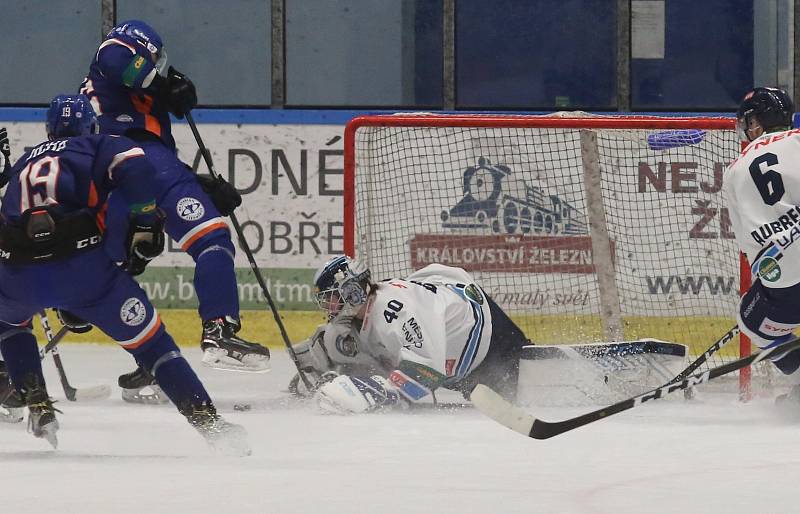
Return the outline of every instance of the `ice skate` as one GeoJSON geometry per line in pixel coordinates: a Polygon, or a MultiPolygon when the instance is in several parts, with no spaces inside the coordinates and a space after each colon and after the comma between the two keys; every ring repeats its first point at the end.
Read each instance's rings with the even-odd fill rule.
{"type": "Polygon", "coordinates": [[[201,344],[203,355],[202,361],[206,365],[213,368],[225,370],[249,372],[265,372],[270,370],[270,354],[268,348],[255,343],[248,342],[235,335],[241,326],[237,321],[229,317],[212,319],[204,322],[201,344]]]}
{"type": "Polygon", "coordinates": [[[21,422],[24,418],[24,403],[21,397],[11,383],[7,373],[5,371],[4,363],[0,362],[0,422],[15,423],[21,422]]]}
{"type": "Polygon", "coordinates": [[[58,444],[56,433],[59,429],[59,425],[55,415],[58,410],[54,408],[53,401],[49,396],[42,380],[38,377],[34,375],[30,375],[24,380],[23,393],[22,395],[29,410],[28,423],[28,431],[38,438],[42,438],[46,440],[56,449],[58,444]]]}
{"type": "Polygon", "coordinates": [[[218,415],[213,405],[190,406],[186,411],[182,411],[190,423],[204,438],[212,449],[219,454],[229,456],[250,456],[251,450],[247,438],[247,433],[243,426],[228,422],[218,415]]]}
{"type": "Polygon", "coordinates": [[[122,391],[122,399],[127,402],[131,403],[150,404],[164,404],[169,402],[169,399],[163,391],[158,385],[154,377],[141,367],[137,367],[133,372],[121,375],[118,379],[118,384],[122,391]]]}

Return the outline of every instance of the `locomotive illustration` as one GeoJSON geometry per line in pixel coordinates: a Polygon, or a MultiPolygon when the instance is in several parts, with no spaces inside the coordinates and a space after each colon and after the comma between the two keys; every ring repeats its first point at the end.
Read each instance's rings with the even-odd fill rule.
{"type": "Polygon", "coordinates": [[[463,175],[463,198],[450,209],[441,211],[442,227],[447,228],[490,228],[494,233],[517,234],[568,235],[587,234],[588,230],[584,214],[564,200],[555,195],[549,195],[540,187],[523,183],[524,192],[512,194],[503,191],[503,180],[511,174],[511,168],[503,165],[494,165],[486,158],[480,157],[476,166],[467,167],[463,175]]]}

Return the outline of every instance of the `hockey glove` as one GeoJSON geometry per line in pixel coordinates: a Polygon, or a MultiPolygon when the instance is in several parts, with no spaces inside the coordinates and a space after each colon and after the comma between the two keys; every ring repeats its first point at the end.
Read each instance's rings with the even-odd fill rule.
{"type": "Polygon", "coordinates": [[[384,378],[378,375],[374,375],[370,377],[362,377],[339,375],[330,382],[323,385],[318,389],[316,397],[319,407],[326,412],[337,414],[355,414],[390,408],[401,403],[401,399],[394,385],[384,378]]]}
{"type": "Polygon", "coordinates": [[[224,216],[228,216],[233,212],[236,207],[240,206],[242,202],[242,198],[239,192],[228,182],[218,175],[216,178],[210,176],[197,174],[196,179],[202,188],[208,195],[212,202],[220,213],[224,216]]]}
{"type": "Polygon", "coordinates": [[[197,105],[197,98],[195,86],[190,79],[170,65],[165,82],[159,86],[163,88],[162,97],[167,106],[167,110],[178,118],[182,118],[197,105]]]}
{"type": "Polygon", "coordinates": [[[10,180],[11,163],[10,144],[6,129],[4,128],[0,128],[0,188],[4,187],[10,180]]]}
{"type": "Polygon", "coordinates": [[[77,333],[85,333],[90,331],[93,327],[91,324],[68,311],[57,308],[55,310],[58,318],[62,325],[72,332],[77,333]]]}
{"type": "Polygon", "coordinates": [[[165,245],[164,227],[165,216],[162,210],[158,209],[155,219],[152,223],[139,223],[132,221],[130,225],[127,239],[128,259],[125,265],[125,270],[133,276],[141,275],[145,269],[149,262],[155,258],[163,252],[165,245]]]}

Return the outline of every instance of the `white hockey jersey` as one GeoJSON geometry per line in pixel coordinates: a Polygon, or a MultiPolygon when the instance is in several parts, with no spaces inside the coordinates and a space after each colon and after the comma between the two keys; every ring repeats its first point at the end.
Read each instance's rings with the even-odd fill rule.
{"type": "MultiPolygon", "coordinates": [[[[432,369],[451,380],[463,378],[482,362],[488,350],[492,332],[491,316],[487,300],[482,290],[473,283],[473,278],[462,269],[432,263],[404,279],[394,279],[378,283],[376,293],[370,296],[359,335],[359,339],[377,359],[397,367],[401,361],[410,361],[432,369]]],[[[416,390],[404,381],[409,378],[393,372],[390,378],[410,400],[417,400],[416,395],[424,396],[425,392],[416,390]]]]}
{"type": "Polygon", "coordinates": [[[759,276],[765,286],[776,288],[788,287],[800,282],[800,244],[794,244],[800,237],[800,128],[786,131],[765,134],[748,145],[737,159],[729,165],[724,174],[724,193],[737,243],[748,259],[753,277],[759,276]]]}

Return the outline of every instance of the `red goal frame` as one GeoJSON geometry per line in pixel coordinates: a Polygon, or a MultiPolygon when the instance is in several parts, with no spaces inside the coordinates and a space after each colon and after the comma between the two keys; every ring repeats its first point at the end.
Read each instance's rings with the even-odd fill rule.
{"type": "MultiPolygon", "coordinates": [[[[410,114],[398,114],[358,116],[346,124],[344,136],[344,210],[343,215],[344,229],[343,240],[345,253],[353,257],[355,252],[355,177],[356,169],[355,154],[356,132],[363,127],[468,127],[505,128],[642,129],[666,130],[677,129],[735,130],[736,120],[732,117],[673,117],[621,115],[578,117],[543,115],[443,114],[426,113],[410,114]]],[[[745,367],[739,373],[740,398],[744,401],[751,399],[751,367],[745,367]]],[[[746,258],[740,253],[740,296],[750,288],[750,270],[746,258]]],[[[751,355],[751,340],[740,333],[739,351],[741,356],[751,355]]]]}

